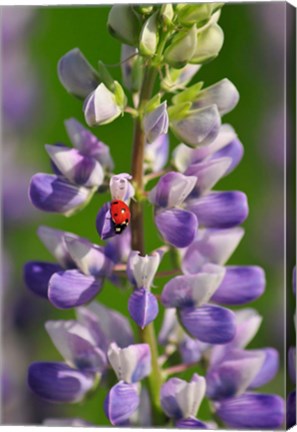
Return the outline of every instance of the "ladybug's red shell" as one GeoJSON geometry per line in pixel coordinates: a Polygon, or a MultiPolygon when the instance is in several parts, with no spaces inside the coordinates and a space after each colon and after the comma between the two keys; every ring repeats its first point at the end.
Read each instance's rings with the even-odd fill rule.
{"type": "Polygon", "coordinates": [[[130,221],[131,215],[129,207],[123,201],[119,200],[115,200],[111,202],[111,205],[110,210],[112,222],[114,223],[115,227],[115,231],[118,235],[119,234],[127,227],[130,221]]]}

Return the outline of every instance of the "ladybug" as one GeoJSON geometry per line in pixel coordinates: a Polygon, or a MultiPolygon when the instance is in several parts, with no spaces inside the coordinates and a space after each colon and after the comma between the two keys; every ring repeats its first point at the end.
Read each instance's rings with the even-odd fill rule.
{"type": "Polygon", "coordinates": [[[121,234],[121,233],[128,225],[130,221],[131,215],[129,207],[123,201],[119,200],[113,200],[111,203],[110,210],[112,222],[114,223],[115,227],[115,233],[117,234],[121,234]]]}

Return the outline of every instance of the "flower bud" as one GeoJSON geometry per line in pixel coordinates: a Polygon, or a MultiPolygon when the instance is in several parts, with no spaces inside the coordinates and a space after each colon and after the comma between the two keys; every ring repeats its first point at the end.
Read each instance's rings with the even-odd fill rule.
{"type": "Polygon", "coordinates": [[[218,54],[223,46],[224,36],[223,30],[216,23],[200,33],[198,32],[197,36],[197,40],[196,47],[194,51],[191,59],[191,63],[200,64],[208,62],[214,59],[218,54]]]}
{"type": "Polygon", "coordinates": [[[68,92],[78,97],[83,98],[87,97],[98,85],[100,81],[97,73],[85,58],[83,54],[77,47],[68,52],[59,60],[58,67],[58,73],[59,79],[68,92]]]}
{"type": "Polygon", "coordinates": [[[198,110],[189,111],[182,119],[171,119],[171,128],[175,135],[183,142],[193,147],[195,147],[209,144],[213,140],[215,139],[218,134],[221,124],[221,119],[216,105],[212,105],[198,110]]]}
{"type": "Polygon", "coordinates": [[[144,117],[143,124],[146,140],[149,143],[151,143],[157,139],[161,135],[167,133],[168,129],[168,121],[167,104],[165,100],[164,102],[151,112],[147,113],[144,117]]]}
{"type": "Polygon", "coordinates": [[[180,7],[177,8],[177,15],[179,23],[184,26],[190,26],[194,24],[205,24],[211,15],[212,5],[211,3],[205,3],[194,5],[192,3],[179,5],[180,7]]]}
{"type": "Polygon", "coordinates": [[[107,124],[111,122],[119,116],[122,112],[122,108],[118,105],[115,94],[109,91],[105,85],[102,82],[90,95],[86,100],[84,106],[84,112],[86,121],[89,126],[93,126],[107,124]]]}
{"type": "Polygon", "coordinates": [[[165,50],[164,57],[165,61],[171,66],[175,68],[179,69],[185,66],[192,58],[195,52],[197,43],[197,30],[194,24],[189,30],[182,31],[177,34],[173,39],[169,47],[165,50]]]}
{"type": "Polygon", "coordinates": [[[174,92],[179,89],[183,89],[190,81],[193,77],[198,71],[200,67],[199,65],[195,65],[187,64],[184,68],[180,69],[168,68],[164,77],[161,82],[161,87],[167,92],[174,92]]]}
{"type": "Polygon", "coordinates": [[[140,90],[143,78],[143,58],[138,55],[138,50],[135,48],[128,45],[123,44],[121,52],[121,65],[123,82],[126,88],[132,92],[137,92],[140,90]]]}
{"type": "Polygon", "coordinates": [[[140,36],[140,41],[139,45],[140,53],[145,56],[152,56],[155,54],[157,47],[159,37],[158,32],[158,12],[156,12],[148,18],[144,24],[140,36]]]}
{"type": "Polygon", "coordinates": [[[172,4],[170,4],[166,3],[168,4],[164,4],[161,6],[160,13],[161,19],[162,19],[165,25],[169,26],[172,24],[172,20],[174,16],[174,12],[172,4]]]}
{"type": "Polygon", "coordinates": [[[113,6],[110,11],[108,18],[108,28],[112,35],[120,41],[129,45],[136,46],[138,45],[139,35],[141,30],[141,26],[140,21],[137,15],[129,5],[118,4],[113,6]]]}

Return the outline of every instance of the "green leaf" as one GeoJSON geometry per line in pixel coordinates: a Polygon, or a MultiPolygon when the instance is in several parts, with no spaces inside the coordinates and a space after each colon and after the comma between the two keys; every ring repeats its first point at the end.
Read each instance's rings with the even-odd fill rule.
{"type": "Polygon", "coordinates": [[[158,31],[158,12],[156,12],[148,18],[144,24],[140,36],[139,49],[141,54],[144,56],[152,56],[155,54],[157,47],[159,38],[158,31]]]}
{"type": "Polygon", "coordinates": [[[117,104],[123,112],[127,103],[127,99],[123,89],[121,85],[120,85],[118,81],[114,81],[114,92],[115,100],[117,104]]]}
{"type": "Polygon", "coordinates": [[[144,108],[144,113],[147,114],[153,111],[160,105],[161,101],[161,95],[158,93],[149,100],[146,104],[144,108]]]}
{"type": "Polygon", "coordinates": [[[203,82],[199,82],[197,83],[175,95],[172,99],[173,104],[180,104],[184,102],[189,102],[187,101],[193,102],[197,97],[203,85],[203,82]]]}
{"type": "Polygon", "coordinates": [[[180,104],[171,106],[168,109],[168,114],[171,122],[172,121],[176,121],[181,120],[186,117],[189,112],[190,108],[191,108],[192,104],[191,102],[185,102],[180,104]]]}
{"type": "Polygon", "coordinates": [[[102,61],[100,61],[99,60],[98,65],[99,76],[101,80],[105,85],[111,92],[114,92],[115,89],[114,80],[111,75],[102,61]]]}

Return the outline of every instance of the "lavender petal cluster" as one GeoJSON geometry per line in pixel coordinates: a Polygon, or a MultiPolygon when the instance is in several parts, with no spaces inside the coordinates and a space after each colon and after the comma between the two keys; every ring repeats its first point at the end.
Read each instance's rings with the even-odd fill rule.
{"type": "MultiPolygon", "coordinates": [[[[264,295],[266,281],[263,269],[255,265],[226,265],[245,233],[241,225],[248,216],[247,196],[239,190],[216,191],[217,183],[237,167],[243,156],[243,146],[231,125],[222,123],[222,118],[238,104],[239,94],[234,84],[226,78],[207,87],[199,81],[191,85],[190,81],[204,64],[216,58],[223,46],[224,34],[218,23],[223,3],[170,5],[114,5],[109,12],[108,27],[114,37],[122,42],[122,72],[124,85],[131,94],[131,107],[121,85],[116,81],[103,63],[99,62],[98,71],[91,66],[78,48],[64,54],[58,65],[59,80],[69,93],[83,100],[84,121],[91,127],[105,125],[127,112],[135,121],[135,133],[131,173],[116,173],[107,146],[75,120],[67,120],[66,128],[74,149],[60,144],[46,146],[55,174],[35,174],[30,184],[29,195],[33,204],[42,210],[70,215],[84,207],[96,192],[107,192],[108,196],[94,218],[94,225],[103,244],[97,245],[75,234],[44,227],[39,228],[39,236],[58,263],[33,261],[26,264],[24,273],[27,287],[36,294],[47,299],[57,308],[75,308],[76,320],[46,322],[46,330],[65,362],[36,362],[29,367],[28,381],[31,389],[41,397],[52,402],[78,402],[97,389],[100,379],[113,374],[113,383],[107,393],[104,404],[105,415],[113,426],[148,425],[164,426],[169,422],[179,428],[205,429],[218,426],[217,421],[231,428],[275,429],[282,425],[284,418],[284,400],[277,395],[263,393],[257,390],[274,378],[279,368],[279,353],[272,347],[253,349],[246,348],[257,332],[262,319],[254,308],[237,309],[264,295]],[[131,289],[124,316],[94,301],[88,305],[100,292],[106,279],[121,287],[121,278],[126,278],[131,289]],[[142,228],[143,201],[152,207],[154,223],[162,245],[146,255],[142,228]],[[197,412],[205,399],[215,417],[207,419],[197,412]],[[175,375],[193,367],[197,369],[189,382],[175,375]],[[181,142],[170,155],[170,130],[181,142]],[[155,320],[163,310],[163,324],[156,339],[155,320]],[[116,231],[116,217],[125,221],[123,230],[116,231]],[[129,320],[138,326],[138,338],[133,336],[129,320]],[[163,272],[162,265],[171,257],[172,268],[163,272]],[[159,77],[159,91],[153,96],[154,83],[159,77]],[[114,206],[120,206],[122,214],[115,213],[114,206]],[[159,281],[165,275],[168,279],[165,283],[159,281]]],[[[68,419],[68,424],[84,424],[84,420],[68,419]]]]}

